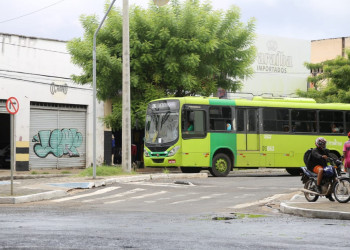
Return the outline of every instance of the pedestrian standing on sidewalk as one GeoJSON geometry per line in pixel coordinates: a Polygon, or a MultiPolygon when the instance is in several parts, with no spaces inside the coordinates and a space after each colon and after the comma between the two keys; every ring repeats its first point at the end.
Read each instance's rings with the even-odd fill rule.
{"type": "Polygon", "coordinates": [[[111,165],[112,165],[116,164],[114,163],[115,161],[115,153],[116,149],[115,144],[115,138],[113,134],[112,135],[112,151],[111,149],[112,158],[111,165]]]}
{"type": "Polygon", "coordinates": [[[348,134],[348,141],[345,142],[343,148],[343,153],[344,167],[344,171],[349,174],[348,175],[349,177],[350,173],[350,131],[348,134]]]}

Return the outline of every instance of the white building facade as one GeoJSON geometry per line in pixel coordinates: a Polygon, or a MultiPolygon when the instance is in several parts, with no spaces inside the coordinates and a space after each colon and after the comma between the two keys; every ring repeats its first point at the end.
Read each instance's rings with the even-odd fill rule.
{"type": "Polygon", "coordinates": [[[254,71],[253,76],[244,80],[243,84],[242,93],[250,93],[253,95],[288,96],[293,96],[297,89],[305,91],[307,90],[307,78],[310,74],[310,72],[304,65],[305,62],[310,62],[311,54],[311,43],[309,40],[305,40],[286,38],[264,35],[258,35],[255,44],[257,51],[256,58],[252,66],[254,71]]]}
{"type": "MultiPolygon", "coordinates": [[[[92,164],[93,136],[92,126],[93,118],[93,93],[90,85],[77,85],[72,82],[71,75],[80,73],[80,69],[71,63],[71,57],[66,48],[66,42],[62,41],[21,36],[9,34],[0,34],[0,150],[10,144],[10,135],[12,131],[15,145],[15,165],[17,171],[48,168],[65,168],[69,167],[84,168],[92,164]],[[6,106],[6,101],[11,97],[15,97],[18,101],[18,111],[14,116],[14,129],[10,128],[9,102],[6,106]]],[[[97,102],[97,163],[101,164],[104,159],[104,126],[100,118],[104,117],[104,102],[97,102]]]]}

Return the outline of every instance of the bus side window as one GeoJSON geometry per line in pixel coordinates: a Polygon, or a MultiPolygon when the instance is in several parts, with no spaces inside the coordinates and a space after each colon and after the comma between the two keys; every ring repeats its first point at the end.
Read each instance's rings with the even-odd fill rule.
{"type": "Polygon", "coordinates": [[[244,124],[245,124],[244,119],[244,109],[237,109],[236,112],[237,118],[236,123],[237,127],[237,131],[241,131],[239,132],[245,131],[244,124]]]}
{"type": "Polygon", "coordinates": [[[206,127],[205,123],[206,121],[205,116],[206,116],[204,110],[189,110],[191,111],[186,110],[183,114],[182,127],[182,133],[184,138],[201,138],[206,136],[206,127]]]}
{"type": "Polygon", "coordinates": [[[320,129],[320,133],[343,133],[344,129],[344,123],[343,112],[339,111],[319,111],[319,119],[320,129]]]}
{"type": "Polygon", "coordinates": [[[220,131],[218,132],[230,131],[231,129],[229,131],[227,128],[229,122],[232,129],[231,123],[232,123],[232,111],[231,107],[227,106],[213,106],[209,108],[209,120],[210,130],[213,131],[220,131]]]}
{"type": "Polygon", "coordinates": [[[346,124],[345,131],[348,132],[350,131],[350,112],[346,112],[345,117],[346,124]]]}
{"type": "Polygon", "coordinates": [[[292,110],[291,115],[292,113],[292,124],[293,132],[304,132],[302,133],[308,132],[315,133],[316,131],[316,120],[317,122],[316,115],[316,111],[314,110],[292,110]]]}

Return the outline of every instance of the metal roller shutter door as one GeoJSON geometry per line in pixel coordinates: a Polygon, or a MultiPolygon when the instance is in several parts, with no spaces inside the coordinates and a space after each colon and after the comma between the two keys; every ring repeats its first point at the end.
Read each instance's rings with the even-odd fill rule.
{"type": "Polygon", "coordinates": [[[6,109],[6,100],[0,100],[0,113],[8,113],[6,109]]]}
{"type": "Polygon", "coordinates": [[[67,140],[71,147],[65,147],[65,157],[58,158],[58,168],[71,167],[85,167],[86,161],[86,144],[85,146],[86,138],[86,112],[70,111],[59,111],[59,128],[66,129],[70,130],[63,130],[62,134],[67,140]]]}
{"type": "Polygon", "coordinates": [[[30,134],[31,138],[30,147],[30,156],[29,165],[31,169],[38,168],[56,168],[79,167],[85,167],[86,163],[86,111],[53,109],[42,109],[35,107],[31,107],[30,124],[30,134]]]}

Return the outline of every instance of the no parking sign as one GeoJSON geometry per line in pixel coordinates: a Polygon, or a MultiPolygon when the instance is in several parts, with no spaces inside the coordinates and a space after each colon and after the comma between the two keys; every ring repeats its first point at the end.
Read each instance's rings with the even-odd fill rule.
{"type": "Polygon", "coordinates": [[[11,195],[13,195],[13,173],[15,166],[15,159],[16,157],[14,151],[15,153],[15,146],[14,148],[15,142],[14,134],[15,126],[15,117],[14,115],[18,112],[19,108],[19,104],[18,100],[14,97],[10,97],[6,102],[6,108],[8,112],[12,115],[11,118],[11,136],[10,134],[11,142],[11,195]]]}
{"type": "Polygon", "coordinates": [[[17,113],[19,109],[19,104],[18,100],[14,97],[10,97],[6,102],[6,108],[9,113],[13,115],[17,113]]]}

